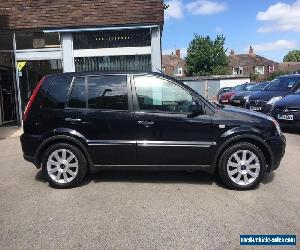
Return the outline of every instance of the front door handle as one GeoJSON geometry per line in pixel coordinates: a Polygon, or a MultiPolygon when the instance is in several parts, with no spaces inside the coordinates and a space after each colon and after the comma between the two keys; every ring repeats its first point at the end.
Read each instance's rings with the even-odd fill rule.
{"type": "Polygon", "coordinates": [[[154,122],[152,121],[138,121],[138,124],[142,125],[146,127],[148,127],[154,124],[154,122]]]}
{"type": "Polygon", "coordinates": [[[80,122],[83,121],[79,118],[65,118],[65,121],[70,122],[80,122]]]}

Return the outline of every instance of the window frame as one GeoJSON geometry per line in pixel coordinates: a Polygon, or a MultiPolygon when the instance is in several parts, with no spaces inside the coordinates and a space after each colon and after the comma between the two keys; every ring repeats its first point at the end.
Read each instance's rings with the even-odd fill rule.
{"type": "Polygon", "coordinates": [[[255,74],[264,75],[265,73],[265,69],[264,65],[258,65],[254,67],[254,70],[255,74]],[[261,70],[262,71],[259,70],[260,68],[261,70]]]}
{"type": "Polygon", "coordinates": [[[80,110],[91,111],[112,112],[132,112],[133,110],[133,105],[131,96],[132,96],[131,88],[130,83],[130,76],[127,74],[115,74],[106,73],[102,74],[88,74],[82,75],[84,74],[74,75],[72,79],[69,90],[66,103],[65,104],[65,109],[68,110],[80,110]],[[118,75],[126,77],[126,81],[127,99],[127,110],[111,109],[103,109],[89,108],[88,105],[88,77],[112,76],[115,76],[118,75]],[[85,108],[83,108],[69,107],[69,104],[70,96],[72,92],[76,78],[79,78],[82,77],[85,79],[85,92],[86,90],[85,99],[85,108]]]}
{"type": "Polygon", "coordinates": [[[202,104],[205,111],[205,115],[211,115],[214,113],[214,109],[212,104],[210,102],[200,95],[195,93],[191,90],[190,90],[188,86],[184,86],[175,80],[168,77],[164,77],[160,75],[152,74],[132,74],[131,77],[132,92],[133,102],[135,112],[161,114],[186,115],[190,113],[191,112],[175,112],[169,111],[149,110],[141,110],[138,101],[136,88],[135,81],[135,77],[142,76],[155,77],[169,82],[179,87],[185,91],[192,96],[193,101],[197,101],[201,104],[202,104]]]}

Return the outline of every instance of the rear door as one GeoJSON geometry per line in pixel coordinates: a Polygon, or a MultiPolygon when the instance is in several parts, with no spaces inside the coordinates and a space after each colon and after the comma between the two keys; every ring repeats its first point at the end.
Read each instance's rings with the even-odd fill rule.
{"type": "Polygon", "coordinates": [[[136,115],[137,151],[137,163],[143,165],[171,165],[175,166],[192,165],[209,165],[213,157],[211,154],[211,149],[215,144],[212,140],[211,114],[202,101],[181,86],[167,79],[152,75],[138,75],[133,77],[134,87],[133,87],[136,115]],[[193,101],[199,101],[203,106],[206,113],[193,118],[188,118],[189,109],[193,101]]]}
{"type": "Polygon", "coordinates": [[[135,121],[131,98],[129,98],[130,93],[130,89],[128,85],[127,75],[122,74],[118,75],[96,75],[77,77],[74,78],[68,104],[65,120],[69,127],[82,134],[87,140],[90,155],[95,165],[130,165],[135,163],[136,159],[136,146],[135,133],[133,125],[135,121]]]}

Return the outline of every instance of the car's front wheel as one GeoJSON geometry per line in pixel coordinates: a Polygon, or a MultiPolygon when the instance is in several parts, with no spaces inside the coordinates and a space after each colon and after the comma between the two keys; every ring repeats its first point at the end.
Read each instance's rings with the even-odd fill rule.
{"type": "Polygon", "coordinates": [[[253,144],[245,142],[244,142],[233,145],[225,150],[220,159],[219,164],[219,174],[222,180],[227,187],[238,190],[246,190],[251,189],[257,186],[260,182],[264,176],[266,171],[266,165],[265,158],[261,150],[253,144]]]}
{"type": "Polygon", "coordinates": [[[44,154],[42,164],[42,170],[49,183],[52,187],[59,188],[69,188],[74,187],[80,184],[85,176],[87,172],[87,163],[85,157],[81,151],[76,147],[70,144],[63,143],[59,143],[53,145],[48,148],[44,154]]]}

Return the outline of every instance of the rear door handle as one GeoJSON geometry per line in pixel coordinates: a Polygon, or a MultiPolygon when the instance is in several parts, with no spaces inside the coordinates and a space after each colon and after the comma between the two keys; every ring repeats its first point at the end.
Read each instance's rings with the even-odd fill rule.
{"type": "Polygon", "coordinates": [[[80,122],[83,121],[79,118],[65,118],[65,121],[72,122],[80,122]]]}

